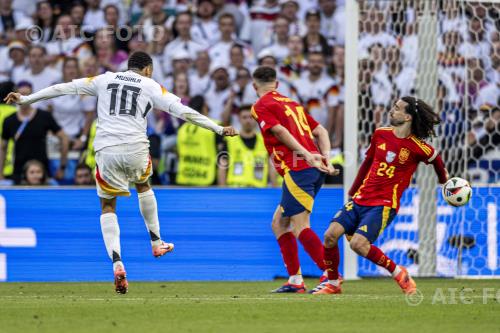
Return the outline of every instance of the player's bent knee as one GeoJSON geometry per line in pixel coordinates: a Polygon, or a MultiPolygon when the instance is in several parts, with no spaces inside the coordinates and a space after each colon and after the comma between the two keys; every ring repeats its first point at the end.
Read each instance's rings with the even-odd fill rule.
{"type": "Polygon", "coordinates": [[[362,237],[356,237],[356,235],[351,239],[350,244],[350,246],[353,251],[362,256],[366,256],[370,248],[370,243],[366,238],[362,237]]]}
{"type": "Polygon", "coordinates": [[[151,187],[148,182],[144,182],[146,183],[136,183],[135,186],[137,190],[138,193],[141,193],[149,191],[151,188],[151,187]]]}
{"type": "Polygon", "coordinates": [[[336,246],[338,242],[338,238],[334,235],[334,233],[329,230],[331,229],[329,229],[325,232],[324,237],[324,245],[329,248],[336,246]]]}

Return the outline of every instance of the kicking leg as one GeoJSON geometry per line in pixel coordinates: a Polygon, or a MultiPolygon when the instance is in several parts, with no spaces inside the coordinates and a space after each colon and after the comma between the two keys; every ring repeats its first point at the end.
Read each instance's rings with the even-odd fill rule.
{"type": "Polygon", "coordinates": [[[400,286],[404,293],[410,294],[414,293],[417,286],[404,267],[396,265],[396,263],[388,257],[377,247],[371,244],[369,240],[364,236],[356,232],[350,242],[351,248],[358,254],[366,258],[377,265],[386,269],[392,276],[400,286]]]}
{"type": "Polygon", "coordinates": [[[108,255],[112,261],[115,279],[115,291],[118,293],[125,294],[128,289],[128,283],[126,279],[126,274],[121,257],[120,236],[120,231],[117,218],[115,211],[116,209],[116,198],[107,199],[105,198],[100,198],[102,213],[100,218],[101,230],[108,255]]]}
{"type": "Polygon", "coordinates": [[[139,204],[140,210],[150,237],[154,257],[160,257],[174,249],[174,245],[170,243],[164,243],[160,237],[160,230],[156,197],[150,185],[147,183],[135,184],[138,194],[139,204]]]}
{"type": "Polygon", "coordinates": [[[296,238],[290,230],[290,217],[282,217],[281,206],[278,206],[274,214],[271,227],[280,247],[280,249],[284,263],[289,276],[288,283],[273,291],[278,293],[287,292],[297,292],[301,293],[305,292],[305,289],[301,272],[298,254],[298,248],[296,238]]]}

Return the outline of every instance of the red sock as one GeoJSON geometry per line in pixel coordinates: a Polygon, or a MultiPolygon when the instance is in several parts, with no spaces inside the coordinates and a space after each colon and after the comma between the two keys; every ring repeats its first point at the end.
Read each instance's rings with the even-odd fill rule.
{"type": "Polygon", "coordinates": [[[308,254],[320,269],[320,270],[324,271],[325,269],[323,253],[323,249],[322,242],[313,230],[309,228],[305,228],[299,235],[299,240],[308,254]]]}
{"type": "Polygon", "coordinates": [[[299,274],[300,268],[298,253],[298,247],[297,242],[292,232],[287,232],[279,237],[277,241],[278,241],[282,255],[285,266],[289,275],[290,276],[294,275],[299,274]]]}
{"type": "Polygon", "coordinates": [[[329,280],[338,280],[339,276],[338,269],[340,257],[339,254],[339,249],[337,245],[332,248],[328,248],[324,247],[324,261],[326,268],[329,280]]]}
{"type": "Polygon", "coordinates": [[[396,263],[389,258],[377,247],[373,245],[371,245],[370,249],[366,257],[367,259],[380,266],[385,268],[391,273],[395,270],[396,266],[396,263]]]}

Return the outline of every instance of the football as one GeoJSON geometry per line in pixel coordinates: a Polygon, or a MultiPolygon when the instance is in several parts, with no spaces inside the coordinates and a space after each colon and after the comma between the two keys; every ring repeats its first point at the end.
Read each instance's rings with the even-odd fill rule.
{"type": "Polygon", "coordinates": [[[471,196],[472,190],[468,181],[464,179],[457,177],[452,177],[443,185],[442,190],[442,194],[447,203],[451,205],[456,207],[465,205],[469,200],[471,196]]]}

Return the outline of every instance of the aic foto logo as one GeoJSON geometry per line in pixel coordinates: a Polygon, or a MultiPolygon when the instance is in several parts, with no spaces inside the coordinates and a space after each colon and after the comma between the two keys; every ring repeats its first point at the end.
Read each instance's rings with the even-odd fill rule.
{"type": "Polygon", "coordinates": [[[4,197],[0,194],[0,281],[7,281],[7,256],[5,253],[1,253],[3,248],[18,247],[36,247],[36,232],[31,228],[7,228],[6,202],[4,197]]]}

